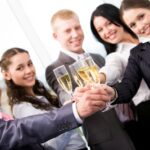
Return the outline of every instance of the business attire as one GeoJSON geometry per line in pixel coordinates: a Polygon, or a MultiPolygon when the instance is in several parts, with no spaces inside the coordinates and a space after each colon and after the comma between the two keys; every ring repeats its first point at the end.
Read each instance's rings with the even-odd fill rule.
{"type": "MultiPolygon", "coordinates": [[[[100,72],[105,73],[107,77],[106,78],[106,83],[110,85],[115,85],[118,80],[120,83],[124,75],[125,70],[127,66],[128,60],[130,53],[131,49],[135,47],[137,44],[130,43],[126,42],[123,42],[118,44],[118,47],[115,52],[108,55],[107,55],[106,59],[106,63],[104,67],[102,68],[101,68],[100,72]]],[[[137,133],[138,127],[138,125],[136,121],[134,120],[132,120],[132,114],[130,118],[130,110],[128,114],[128,112],[131,108],[130,109],[130,103],[134,103],[134,111],[135,113],[135,107],[142,101],[144,101],[150,99],[150,94],[149,89],[144,80],[143,79],[138,90],[135,96],[133,97],[131,102],[123,105],[125,105],[125,106],[122,107],[126,109],[122,111],[119,111],[119,106],[114,108],[116,109],[116,110],[119,115],[118,115],[125,126],[125,128],[128,133],[132,139],[134,143],[138,150],[139,148],[139,140],[141,137],[141,136],[138,131],[137,133]],[[129,105],[129,107],[126,108],[126,104],[127,105],[129,105]]],[[[148,40],[143,38],[141,39],[140,37],[140,41],[145,41],[148,40]]],[[[134,112],[134,114],[136,120],[136,113],[135,114],[134,112]]]]}
{"type": "MultiPolygon", "coordinates": [[[[45,149],[46,150],[72,150],[81,149],[85,147],[85,143],[82,142],[82,139],[77,132],[74,131],[76,130],[72,130],[67,132],[66,132],[62,134],[57,137],[47,141],[44,143],[42,143],[42,144],[45,149]],[[74,138],[75,137],[77,138],[74,138]]],[[[25,117],[33,115],[42,114],[48,112],[47,110],[43,110],[36,108],[29,102],[22,102],[18,104],[16,104],[14,105],[12,111],[13,109],[13,115],[16,119],[25,117]]],[[[39,102],[48,103],[50,102],[43,96],[37,96],[37,99],[39,102]]],[[[56,113],[59,108],[54,107],[50,107],[52,108],[48,111],[50,111],[54,113],[56,113]]]]}
{"type": "MultiPolygon", "coordinates": [[[[112,109],[106,112],[102,112],[100,111],[91,116],[84,120],[83,127],[83,131],[88,143],[89,147],[93,150],[110,150],[114,149],[116,150],[120,150],[120,146],[123,150],[135,150],[135,149],[130,139],[126,133],[125,133],[119,120],[114,109],[112,109]]],[[[65,93],[61,87],[59,85],[56,78],[55,77],[53,71],[53,69],[61,65],[65,65],[69,73],[70,73],[68,66],[77,60],[74,55],[76,55],[68,52],[60,52],[60,54],[57,60],[46,68],[46,76],[47,82],[52,89],[59,95],[62,104],[63,102],[64,104],[66,98],[65,93]]],[[[101,55],[95,54],[90,53],[90,54],[94,61],[100,68],[104,65],[105,61],[103,57],[101,55]]],[[[73,89],[78,86],[77,85],[71,76],[72,81],[73,85],[73,89]]]]}
{"type": "MultiPolygon", "coordinates": [[[[126,70],[122,81],[123,82],[115,86],[116,89],[118,94],[118,98],[114,101],[114,104],[119,103],[128,103],[137,92],[140,86],[142,79],[143,78],[149,88],[150,88],[150,60],[149,62],[150,54],[150,43],[148,42],[144,43],[141,43],[137,46],[131,50],[131,52],[126,70]]],[[[142,132],[140,134],[144,136],[141,136],[141,141],[138,142],[141,143],[141,149],[147,146],[150,148],[149,145],[148,137],[150,136],[150,97],[147,97],[147,99],[139,101],[137,106],[136,107],[137,115],[138,119],[139,127],[140,128],[138,132],[142,132]],[[144,143],[143,145],[142,142],[144,143]]],[[[150,89],[148,92],[149,95],[150,91],[150,89]]]]}
{"type": "Polygon", "coordinates": [[[59,135],[63,133],[79,126],[81,124],[79,124],[74,116],[74,113],[72,108],[72,104],[69,104],[59,109],[54,113],[55,112],[50,112],[42,114],[43,115],[38,115],[27,117],[20,119],[5,121],[2,119],[0,119],[0,149],[3,150],[43,150],[43,148],[40,143],[42,143],[59,135]]]}

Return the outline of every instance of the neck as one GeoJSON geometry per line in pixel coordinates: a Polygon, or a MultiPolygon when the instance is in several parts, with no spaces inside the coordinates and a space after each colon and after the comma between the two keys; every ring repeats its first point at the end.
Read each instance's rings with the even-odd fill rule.
{"type": "Polygon", "coordinates": [[[35,96],[35,93],[34,93],[32,88],[26,88],[27,93],[32,96],[35,96]]]}
{"type": "Polygon", "coordinates": [[[123,42],[127,42],[135,44],[139,44],[139,39],[137,39],[131,36],[130,34],[126,33],[124,38],[123,42]]]}

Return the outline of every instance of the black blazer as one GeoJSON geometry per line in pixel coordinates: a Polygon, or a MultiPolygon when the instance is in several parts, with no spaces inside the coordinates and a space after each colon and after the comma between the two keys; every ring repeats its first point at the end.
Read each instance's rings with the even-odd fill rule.
{"type": "Polygon", "coordinates": [[[1,119],[0,120],[0,150],[43,150],[43,148],[40,144],[61,134],[65,132],[75,128],[79,126],[73,114],[72,107],[71,103],[61,108],[55,113],[50,112],[48,113],[28,117],[11,121],[5,121],[1,119]]]}
{"type": "MultiPolygon", "coordinates": [[[[95,146],[94,150],[111,150],[115,149],[116,150],[120,150],[120,144],[122,149],[123,150],[135,150],[133,145],[128,136],[124,131],[114,109],[112,109],[106,112],[102,112],[100,111],[91,116],[84,120],[83,127],[84,134],[87,140],[90,147],[95,146]]],[[[53,69],[61,65],[65,65],[69,72],[68,65],[72,64],[75,60],[69,56],[62,52],[60,52],[60,54],[57,60],[46,68],[46,78],[49,85],[58,95],[61,100],[62,104],[66,99],[66,97],[65,93],[59,85],[56,78],[55,77],[53,71],[53,69]],[[65,99],[62,98],[64,97],[65,99]]],[[[104,65],[104,59],[101,55],[95,54],[90,54],[98,66],[101,67],[104,65]]],[[[73,79],[73,85],[74,89],[77,86],[73,79]]]]}
{"type": "Polygon", "coordinates": [[[142,78],[144,79],[150,89],[150,42],[145,42],[147,43],[142,43],[137,46],[131,50],[131,52],[126,70],[124,76],[124,77],[121,83],[115,86],[116,90],[117,88],[118,96],[119,96],[117,100],[113,103],[122,103],[129,102],[136,93],[140,85],[142,78]]]}

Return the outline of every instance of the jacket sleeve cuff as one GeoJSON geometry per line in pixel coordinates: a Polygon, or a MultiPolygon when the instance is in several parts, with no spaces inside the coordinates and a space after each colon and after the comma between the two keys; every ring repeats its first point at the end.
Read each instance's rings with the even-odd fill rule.
{"type": "Polygon", "coordinates": [[[81,124],[83,123],[83,121],[80,117],[77,111],[76,105],[75,101],[72,105],[73,113],[78,123],[81,124]]]}

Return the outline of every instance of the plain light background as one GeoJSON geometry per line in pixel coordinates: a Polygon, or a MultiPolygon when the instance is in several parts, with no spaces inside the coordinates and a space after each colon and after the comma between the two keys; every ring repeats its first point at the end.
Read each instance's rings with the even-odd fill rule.
{"type": "MultiPolygon", "coordinates": [[[[37,73],[37,77],[41,80],[46,84],[45,77],[45,68],[57,58],[60,48],[58,43],[53,39],[50,25],[50,21],[51,17],[57,10],[66,8],[71,9],[76,12],[79,16],[80,20],[85,36],[84,44],[83,47],[85,51],[90,52],[101,54],[104,58],[106,54],[103,46],[95,40],[90,30],[90,25],[89,23],[92,11],[99,5],[103,3],[112,3],[113,4],[119,7],[122,0],[114,0],[110,2],[110,0],[0,0],[0,21],[1,19],[0,28],[0,58],[4,51],[10,48],[14,47],[18,47],[23,48],[29,51],[32,60],[36,68],[37,73]]],[[[0,73],[0,87],[4,87],[4,82],[0,73]]]]}

